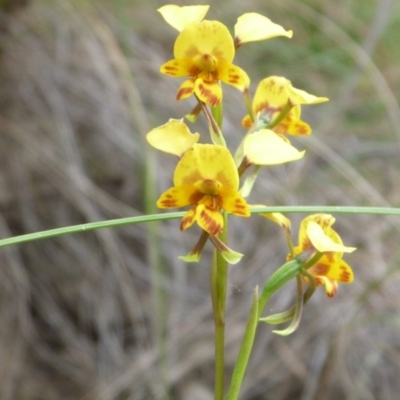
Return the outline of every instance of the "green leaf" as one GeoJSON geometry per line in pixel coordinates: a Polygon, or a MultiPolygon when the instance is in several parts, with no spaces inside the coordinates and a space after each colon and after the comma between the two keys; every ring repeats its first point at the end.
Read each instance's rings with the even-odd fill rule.
{"type": "Polygon", "coordinates": [[[269,324],[274,325],[280,324],[288,321],[293,318],[295,312],[295,308],[294,306],[289,309],[280,313],[273,314],[266,317],[260,318],[260,321],[265,322],[269,324]]]}
{"type": "Polygon", "coordinates": [[[298,275],[302,267],[303,263],[296,259],[294,259],[287,262],[275,271],[267,282],[263,290],[263,294],[268,292],[268,296],[272,295],[275,292],[285,284],[294,278],[298,275]]]}
{"type": "Polygon", "coordinates": [[[301,318],[304,304],[303,289],[303,277],[299,275],[297,277],[297,290],[296,303],[294,307],[294,311],[293,318],[289,326],[282,330],[273,330],[272,332],[281,336],[287,336],[296,331],[299,325],[301,318]]]}

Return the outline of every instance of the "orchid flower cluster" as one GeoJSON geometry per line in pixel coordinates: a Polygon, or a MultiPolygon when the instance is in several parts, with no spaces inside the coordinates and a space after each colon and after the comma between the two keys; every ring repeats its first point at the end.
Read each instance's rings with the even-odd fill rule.
{"type": "MultiPolygon", "coordinates": [[[[213,262],[211,290],[217,337],[223,332],[226,293],[227,265],[239,262],[243,255],[227,246],[227,216],[250,217],[259,205],[251,205],[247,201],[257,177],[264,166],[294,162],[304,157],[305,152],[295,148],[287,137],[311,135],[311,126],[301,119],[301,106],[326,102],[328,98],[315,96],[293,86],[287,78],[270,75],[259,82],[252,99],[250,92],[250,78],[244,70],[233,63],[236,51],[246,42],[265,40],[280,36],[291,38],[293,33],[258,13],[247,13],[239,17],[234,27],[234,37],[225,25],[218,21],[204,19],[209,6],[187,6],[165,5],[158,10],[166,22],[178,31],[173,50],[174,57],[160,66],[160,72],[171,77],[184,79],[176,94],[177,100],[194,99],[195,105],[184,117],[192,123],[202,114],[205,118],[210,132],[210,143],[200,143],[200,134],[191,132],[184,119],[171,119],[163,125],[155,128],[147,134],[148,143],[157,149],[179,157],[173,177],[173,186],[161,194],[157,202],[158,208],[167,209],[189,207],[180,222],[180,230],[184,231],[196,223],[201,229],[200,237],[190,252],[180,258],[187,262],[198,262],[208,240],[215,246],[213,262]],[[233,153],[227,146],[222,128],[222,112],[223,92],[221,83],[231,85],[242,93],[247,111],[242,120],[243,140],[233,153]]],[[[335,218],[327,214],[310,215],[301,221],[297,247],[292,243],[290,219],[280,213],[266,212],[260,214],[282,227],[289,249],[286,262],[276,270],[264,286],[261,297],[256,289],[254,304],[246,332],[244,349],[249,348],[249,338],[254,337],[255,327],[260,320],[274,325],[292,320],[288,328],[274,332],[286,336],[298,328],[303,306],[309,299],[317,287],[323,285],[328,296],[332,297],[337,293],[338,283],[352,283],[353,271],[343,259],[343,253],[353,252],[356,248],[344,246],[337,232],[332,228],[335,218]],[[297,301],[293,307],[281,313],[262,317],[262,312],[270,296],[292,279],[297,281],[297,301]]],[[[216,398],[222,398],[221,368],[221,341],[216,340],[216,398]]],[[[244,375],[242,371],[237,373],[240,378],[244,375]]]]}
{"type": "MultiPolygon", "coordinates": [[[[287,135],[306,136],[311,134],[311,126],[301,119],[301,106],[325,102],[328,98],[315,96],[294,87],[287,78],[276,76],[267,77],[260,81],[251,102],[249,92],[251,80],[244,70],[232,63],[236,50],[246,42],[263,40],[281,36],[292,38],[292,33],[258,13],[248,13],[239,17],[232,37],[227,27],[220,22],[203,19],[210,6],[187,6],[165,5],[158,10],[167,23],[179,32],[174,45],[174,58],[162,65],[160,71],[168,76],[188,78],[180,85],[176,97],[179,101],[193,96],[197,104],[186,117],[193,122],[203,110],[210,128],[212,144],[199,144],[199,133],[192,134],[183,120],[172,119],[148,133],[147,140],[153,147],[179,157],[173,178],[173,186],[161,195],[156,205],[161,208],[176,208],[191,206],[179,224],[182,231],[197,223],[203,232],[195,248],[186,256],[181,258],[188,262],[199,261],[202,250],[208,238],[229,263],[238,263],[242,255],[228,248],[217,236],[224,230],[224,212],[241,217],[250,217],[252,207],[246,200],[261,166],[281,164],[301,159],[305,154],[291,145],[287,135]],[[233,155],[226,146],[217,116],[222,103],[223,97],[221,82],[234,86],[243,93],[248,110],[242,121],[243,128],[249,128],[239,147],[233,155]],[[254,168],[240,189],[240,178],[249,168],[254,168]]],[[[308,279],[317,285],[325,284],[327,296],[335,296],[339,283],[352,283],[353,271],[342,259],[342,253],[355,250],[343,245],[340,237],[331,227],[334,221],[332,216],[323,214],[306,217],[301,224],[298,247],[289,246],[291,253],[288,258],[307,254],[309,258],[320,252],[321,258],[308,268],[308,279]]],[[[290,230],[290,221],[280,213],[262,214],[280,225],[286,230],[290,230]]]]}
{"type": "MultiPolygon", "coordinates": [[[[193,99],[196,105],[184,117],[192,123],[202,114],[206,119],[210,133],[210,143],[200,143],[200,134],[191,132],[183,119],[172,119],[147,133],[148,143],[157,149],[179,157],[173,176],[173,186],[161,194],[157,202],[158,208],[169,209],[189,207],[181,220],[180,229],[184,231],[196,223],[201,229],[200,237],[190,252],[180,258],[187,262],[198,262],[208,240],[215,246],[212,270],[211,293],[216,331],[216,374],[215,399],[224,399],[224,377],[223,345],[227,275],[227,265],[239,262],[243,255],[227,246],[227,216],[250,217],[259,205],[251,205],[246,201],[263,166],[294,162],[304,157],[305,152],[295,148],[287,137],[311,135],[311,126],[301,119],[301,106],[326,102],[328,98],[315,96],[293,86],[288,79],[278,76],[269,76],[260,81],[252,99],[250,93],[250,79],[245,70],[232,63],[236,52],[246,42],[263,40],[281,36],[291,39],[292,33],[258,13],[247,13],[238,18],[232,37],[227,27],[218,21],[204,19],[209,7],[165,5],[158,10],[166,22],[178,31],[173,50],[174,58],[164,63],[160,68],[161,73],[172,77],[185,79],[176,93],[177,100],[193,99]],[[234,153],[227,147],[222,128],[222,110],[223,92],[221,82],[233,86],[242,93],[247,111],[242,120],[243,139],[234,153]]],[[[343,254],[351,252],[356,248],[344,246],[337,232],[332,228],[335,218],[327,213],[307,216],[300,224],[297,247],[292,242],[290,220],[279,212],[263,212],[262,216],[280,225],[283,229],[289,250],[286,262],[275,271],[264,286],[260,298],[256,289],[248,323],[227,398],[236,400],[258,321],[276,324],[291,321],[287,328],[273,331],[281,335],[287,335],[297,330],[304,305],[311,297],[317,287],[323,285],[329,298],[337,293],[339,283],[350,283],[354,280],[352,268],[343,260],[343,254]],[[293,307],[283,312],[263,317],[262,312],[271,295],[288,282],[295,279],[297,283],[297,300],[293,307]]]]}

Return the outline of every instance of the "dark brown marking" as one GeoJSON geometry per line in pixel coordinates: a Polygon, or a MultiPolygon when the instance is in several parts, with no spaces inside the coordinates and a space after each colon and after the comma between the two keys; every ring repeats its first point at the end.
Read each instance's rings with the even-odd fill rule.
{"type": "Polygon", "coordinates": [[[222,226],[220,225],[203,210],[201,213],[201,217],[205,222],[208,227],[208,232],[214,236],[219,234],[222,230],[222,226]]]}
{"type": "Polygon", "coordinates": [[[208,104],[212,105],[210,106],[215,106],[219,104],[220,103],[220,99],[216,96],[213,93],[213,92],[208,89],[206,89],[201,83],[198,87],[202,95],[208,99],[208,104]]]}

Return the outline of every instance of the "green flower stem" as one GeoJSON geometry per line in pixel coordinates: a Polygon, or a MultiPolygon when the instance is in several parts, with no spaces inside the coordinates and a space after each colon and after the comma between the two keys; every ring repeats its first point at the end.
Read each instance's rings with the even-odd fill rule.
{"type": "Polygon", "coordinates": [[[223,115],[223,105],[222,101],[219,105],[211,107],[211,112],[213,117],[217,124],[220,129],[222,129],[223,115]]]}
{"type": "Polygon", "coordinates": [[[247,324],[244,336],[241,345],[235,366],[227,395],[226,400],[236,400],[238,397],[249,359],[251,354],[259,318],[258,303],[259,303],[258,294],[258,287],[256,287],[254,294],[253,301],[247,324]]]}
{"type": "Polygon", "coordinates": [[[217,249],[214,249],[211,273],[211,294],[215,331],[215,380],[214,387],[215,385],[214,396],[215,400],[223,400],[224,384],[220,382],[224,382],[224,373],[221,374],[221,369],[223,372],[224,360],[224,334],[223,323],[225,322],[220,319],[219,306],[218,279],[217,249]]]}
{"type": "MultiPolygon", "coordinates": [[[[249,196],[251,192],[255,182],[263,166],[259,165],[254,165],[252,170],[248,175],[245,180],[244,183],[240,189],[240,192],[244,198],[248,197],[249,196]]],[[[246,170],[249,166],[249,164],[246,165],[246,156],[243,161],[244,161],[240,166],[238,169],[239,176],[241,177],[246,170]]]]}
{"type": "Polygon", "coordinates": [[[279,115],[269,124],[267,128],[269,129],[273,129],[276,126],[281,123],[284,118],[285,118],[292,108],[293,106],[290,102],[289,100],[287,103],[281,111],[279,115]]]}
{"type": "Polygon", "coordinates": [[[291,228],[286,226],[284,226],[283,229],[285,237],[289,250],[289,254],[291,255],[292,259],[296,256],[292,239],[291,234],[291,228]]]}
{"type": "MultiPolygon", "coordinates": [[[[132,225],[142,223],[157,221],[169,220],[182,218],[186,212],[171,212],[169,213],[155,214],[143,216],[131,217],[117,219],[76,225],[48,230],[7,238],[0,240],[0,247],[4,247],[38,240],[51,238],[69,234],[79,233],[101,229],[132,225]]],[[[261,207],[256,206],[251,209],[252,214],[270,213],[274,212],[289,213],[323,213],[346,214],[361,214],[384,215],[393,215],[400,216],[400,208],[379,207],[335,206],[273,206],[269,207],[265,206],[261,207]]]]}
{"type": "Polygon", "coordinates": [[[306,270],[304,268],[301,272],[303,276],[307,277],[309,281],[308,282],[308,287],[304,295],[304,301],[303,299],[304,305],[305,305],[311,297],[314,292],[316,289],[316,284],[314,276],[306,270]]]}
{"type": "MultiPolygon", "coordinates": [[[[231,383],[228,391],[227,400],[236,400],[238,397],[251,352],[257,328],[258,322],[265,307],[270,297],[274,293],[289,280],[297,275],[298,293],[298,299],[296,307],[293,314],[298,319],[289,328],[290,329],[297,327],[301,315],[303,302],[303,295],[302,276],[298,275],[301,269],[301,263],[297,260],[292,260],[287,262],[272,275],[264,287],[260,299],[258,296],[258,287],[254,295],[253,302],[246,329],[232,377],[231,383]]],[[[277,331],[278,335],[281,332],[277,331]]]]}
{"type": "MultiPolygon", "coordinates": [[[[264,287],[260,299],[258,295],[258,287],[256,288],[250,313],[246,329],[233,373],[226,400],[236,400],[238,397],[253,345],[259,320],[264,309],[271,295],[286,281],[285,277],[282,278],[278,277],[273,280],[273,276],[264,287]],[[271,279],[273,282],[271,285],[271,279]]],[[[299,264],[296,259],[286,263],[285,266],[289,271],[286,275],[291,276],[293,271],[295,272],[299,270],[299,264]]]]}
{"type": "MultiPolygon", "coordinates": [[[[223,400],[224,395],[225,377],[225,314],[226,300],[228,269],[228,264],[218,251],[214,250],[213,262],[211,276],[211,294],[214,318],[215,330],[215,383],[214,400],[223,400]]],[[[224,219],[224,229],[219,238],[223,243],[227,244],[227,233],[228,229],[227,222],[227,215],[224,211],[223,215],[224,219]]]]}
{"type": "MultiPolygon", "coordinates": [[[[234,158],[235,164],[238,169],[243,160],[244,156],[244,143],[246,138],[258,130],[259,116],[259,114],[257,114],[256,119],[245,135],[243,136],[241,141],[234,154],[234,158]]],[[[240,173],[239,171],[239,176],[241,176],[240,173]]]]}
{"type": "MultiPolygon", "coordinates": [[[[224,319],[225,315],[226,298],[227,286],[228,263],[221,254],[220,252],[217,252],[218,277],[217,278],[218,282],[219,304],[219,308],[220,314],[224,319]]],[[[224,224],[224,228],[223,232],[219,235],[219,239],[225,244],[227,244],[228,234],[228,220],[227,213],[223,211],[224,224]]]]}
{"type": "Polygon", "coordinates": [[[198,99],[202,107],[203,112],[206,118],[210,133],[211,139],[214,144],[220,145],[226,147],[226,143],[221,130],[222,122],[222,115],[218,115],[218,111],[214,111],[215,114],[217,114],[218,120],[215,119],[213,113],[209,111],[209,110],[206,104],[198,99]]]}
{"type": "Polygon", "coordinates": [[[249,90],[247,89],[246,88],[243,94],[244,94],[244,96],[246,108],[252,122],[256,121],[255,120],[254,112],[251,99],[249,94],[249,90]]]}
{"type": "MultiPolygon", "coordinates": [[[[306,271],[313,266],[322,258],[323,254],[323,253],[317,251],[310,259],[305,262],[302,266],[303,271],[306,271]]],[[[301,258],[301,254],[297,257],[301,258]]]]}

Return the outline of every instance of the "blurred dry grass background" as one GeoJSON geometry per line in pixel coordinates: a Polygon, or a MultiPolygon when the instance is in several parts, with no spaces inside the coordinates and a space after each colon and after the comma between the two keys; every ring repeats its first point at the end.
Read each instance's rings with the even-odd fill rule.
{"type": "MultiPolygon", "coordinates": [[[[144,202],[146,175],[155,175],[157,194],[170,185],[174,162],[170,157],[150,152],[143,138],[150,128],[188,113],[193,101],[174,102],[178,81],[158,74],[159,65],[170,58],[176,33],[154,11],[165,2],[130,0],[32,0],[24,7],[10,7],[1,15],[0,94],[0,236],[4,237],[74,224],[141,214],[152,205],[144,202]]],[[[213,329],[209,296],[209,247],[200,265],[184,265],[176,256],[186,254],[197,238],[198,230],[180,234],[176,220],[153,227],[137,226],[62,237],[0,250],[0,400],[86,400],[165,399],[167,386],[173,399],[212,399],[213,329]],[[146,245],[149,237],[162,248],[161,259],[146,245]],[[164,349],[158,344],[160,336],[165,338],[164,349]]],[[[248,11],[260,12],[295,33],[290,41],[282,38],[242,46],[235,59],[236,63],[249,71],[255,89],[256,81],[272,74],[287,76],[299,88],[331,99],[329,103],[304,109],[304,118],[314,127],[314,135],[295,144],[308,150],[304,161],[264,170],[251,201],[281,205],[400,205],[400,111],[399,107],[400,75],[400,3],[395,0],[360,1],[356,0],[291,0],[249,1],[225,0],[213,3],[208,17],[233,25],[238,15],[248,11]]],[[[341,286],[337,298],[328,300],[321,289],[307,306],[299,331],[287,338],[272,336],[269,325],[260,328],[241,400],[338,400],[396,400],[400,391],[400,293],[399,254],[400,219],[369,216],[338,216],[336,227],[347,244],[359,247],[357,252],[347,257],[357,276],[353,286],[341,286]]],[[[228,314],[227,359],[232,367],[255,285],[262,285],[287,254],[280,229],[256,216],[250,220],[232,219],[231,246],[246,255],[242,263],[231,268],[228,314]]],[[[233,147],[243,133],[237,126],[245,112],[239,93],[225,86],[225,130],[233,147]]],[[[280,311],[291,305],[295,288],[289,287],[270,302],[270,311],[280,311]]],[[[206,131],[201,121],[192,130],[206,131]]],[[[293,215],[295,228],[303,216],[293,215]]]]}

